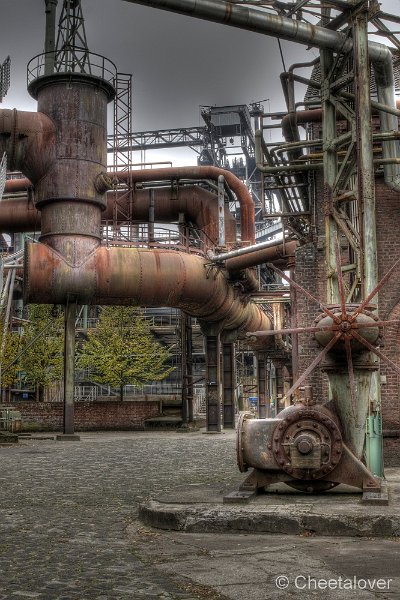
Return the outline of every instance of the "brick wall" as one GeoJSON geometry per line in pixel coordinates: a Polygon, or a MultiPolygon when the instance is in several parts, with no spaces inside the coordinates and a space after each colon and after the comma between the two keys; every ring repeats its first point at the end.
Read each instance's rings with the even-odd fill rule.
{"type": "MultiPolygon", "coordinates": [[[[75,403],[75,427],[76,431],[103,430],[144,430],[144,420],[160,415],[160,400],[135,400],[133,401],[111,401],[83,402],[75,403]]],[[[32,430],[37,431],[62,431],[63,402],[15,402],[15,409],[20,411],[22,415],[22,429],[26,431],[32,430]]]]}
{"type": "MultiPolygon", "coordinates": [[[[319,277],[319,270],[322,263],[320,255],[314,244],[308,244],[299,248],[296,255],[296,280],[301,286],[315,297],[325,300],[325,298],[318,289],[318,282],[324,279],[319,277]]],[[[313,360],[317,353],[322,350],[312,334],[308,333],[298,335],[299,361],[299,374],[303,373],[313,360]]],[[[297,293],[297,322],[299,327],[307,327],[315,325],[314,320],[320,313],[318,305],[299,291],[297,293]]],[[[308,379],[306,384],[311,384],[313,388],[315,400],[323,400],[318,393],[321,388],[322,379],[323,375],[319,369],[315,369],[308,379]]]]}
{"type": "MultiPolygon", "coordinates": [[[[383,176],[377,176],[376,181],[376,217],[379,278],[381,278],[400,257],[400,194],[392,190],[384,183],[383,176]]],[[[326,278],[324,271],[323,184],[319,174],[316,184],[316,196],[317,202],[315,238],[312,244],[308,244],[299,248],[296,254],[296,280],[316,297],[326,302],[326,290],[322,288],[326,278]]],[[[382,391],[382,405],[383,427],[390,435],[400,431],[400,376],[386,362],[381,361],[381,372],[383,376],[382,391]]],[[[385,284],[379,294],[379,315],[381,319],[389,319],[400,320],[400,266],[385,284]]],[[[400,325],[394,325],[384,329],[382,351],[396,364],[400,367],[400,325]]],[[[302,373],[311,362],[320,348],[310,334],[299,335],[299,373],[302,373]]],[[[300,293],[297,293],[297,314],[298,326],[310,325],[319,311],[317,307],[300,293]]],[[[309,379],[318,400],[323,400],[326,393],[326,376],[317,368],[309,379]]],[[[400,437],[385,439],[385,452],[391,464],[400,460],[400,437]]]]}
{"type": "MultiPolygon", "coordinates": [[[[384,184],[383,177],[376,180],[376,216],[379,277],[381,278],[400,257],[400,194],[393,191],[384,184]]],[[[381,360],[381,372],[386,380],[382,384],[382,406],[383,426],[385,430],[400,430],[400,399],[399,376],[394,369],[381,360]]],[[[379,294],[379,314],[381,319],[389,319],[400,320],[400,266],[385,284],[379,294]]],[[[396,364],[400,367],[400,329],[398,325],[388,327],[384,330],[382,351],[396,364]]],[[[392,440],[391,447],[396,443],[392,440]]]]}

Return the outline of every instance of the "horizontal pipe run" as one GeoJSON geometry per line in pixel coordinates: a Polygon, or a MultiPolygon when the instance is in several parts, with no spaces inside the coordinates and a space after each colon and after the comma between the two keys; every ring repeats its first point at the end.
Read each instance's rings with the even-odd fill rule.
{"type": "Polygon", "coordinates": [[[23,177],[21,178],[8,179],[5,183],[4,194],[11,194],[25,191],[34,186],[28,178],[23,177]]]}
{"type": "MultiPolygon", "coordinates": [[[[341,32],[286,17],[271,14],[265,11],[250,7],[221,0],[123,0],[137,4],[169,11],[268,35],[322,49],[329,49],[342,54],[350,53],[353,48],[353,40],[341,32]]],[[[368,55],[373,65],[379,103],[396,111],[392,53],[388,47],[371,40],[368,44],[368,55]]],[[[390,164],[385,167],[385,182],[395,190],[400,191],[400,170],[396,165],[390,164]]],[[[381,131],[390,131],[399,128],[394,115],[381,110],[381,131]]],[[[400,154],[394,141],[386,141],[383,145],[384,158],[396,157],[400,154]]]]}
{"type": "Polygon", "coordinates": [[[285,242],[279,241],[272,245],[264,247],[247,254],[226,259],[225,262],[225,266],[230,273],[232,273],[262,264],[267,263],[272,263],[278,266],[286,267],[290,264],[294,266],[296,248],[298,247],[298,241],[293,241],[285,242]]]}
{"type": "MultiPolygon", "coordinates": [[[[341,32],[330,30],[324,27],[276,15],[250,7],[232,3],[222,0],[123,0],[129,2],[215,22],[290,41],[294,41],[308,46],[329,49],[345,55],[353,49],[353,40],[341,32]]],[[[368,45],[369,56],[374,65],[376,81],[379,87],[384,88],[393,87],[394,83],[392,65],[392,55],[390,49],[385,45],[370,41],[368,45]]]]}
{"type": "Polygon", "coordinates": [[[123,0],[133,3],[190,16],[247,30],[258,33],[275,36],[288,41],[296,41],[300,43],[316,47],[333,49],[344,53],[350,51],[353,43],[343,34],[296,20],[271,14],[257,9],[220,0],[123,0]]]}
{"type": "MultiPolygon", "coordinates": [[[[178,222],[180,213],[184,213],[186,220],[194,223],[212,243],[216,244],[218,237],[218,215],[217,196],[203,188],[195,186],[185,186],[172,192],[170,188],[160,188],[154,189],[155,209],[155,221],[161,223],[169,223],[178,222]]],[[[21,198],[4,198],[0,204],[0,232],[9,233],[18,232],[41,231],[41,214],[26,196],[21,198]]],[[[147,222],[149,213],[150,194],[152,188],[135,190],[132,214],[132,221],[147,222]]],[[[116,200],[123,213],[128,213],[129,194],[122,192],[109,192],[107,196],[107,205],[105,210],[102,214],[102,219],[113,221],[116,200]]],[[[226,207],[225,213],[226,235],[226,241],[233,244],[236,240],[236,220],[226,207]]],[[[18,181],[30,182],[26,180],[11,180],[18,181]]],[[[21,183],[21,190],[26,184],[21,183]]]]}
{"type": "Polygon", "coordinates": [[[74,298],[79,304],[114,305],[134,305],[152,307],[165,306],[178,308],[204,322],[220,325],[221,329],[241,332],[272,329],[271,321],[255,303],[249,302],[246,296],[242,297],[228,282],[224,273],[218,269],[210,271],[206,260],[200,257],[168,250],[109,247],[99,247],[80,264],[72,265],[58,253],[43,243],[27,243],[25,259],[24,298],[26,303],[65,304],[68,298],[74,298]]]}
{"type": "Polygon", "coordinates": [[[230,259],[246,255],[252,254],[261,250],[269,249],[278,247],[285,247],[291,245],[289,244],[294,244],[293,248],[290,246],[291,249],[294,250],[298,242],[290,242],[286,243],[281,240],[278,242],[274,242],[268,241],[257,244],[243,248],[238,249],[230,251],[225,253],[217,254],[209,253],[209,261],[217,263],[224,262],[230,259]]]}
{"type": "Polygon", "coordinates": [[[44,176],[56,159],[54,147],[56,136],[56,127],[51,118],[40,112],[31,112],[7,109],[0,109],[0,156],[4,151],[7,155],[7,163],[10,170],[20,171],[32,181],[37,181],[44,176]]]}
{"type": "Polygon", "coordinates": [[[182,178],[187,179],[211,179],[218,182],[218,178],[221,174],[230,188],[235,194],[240,205],[241,223],[241,242],[253,244],[255,240],[254,203],[250,193],[246,185],[231,172],[214,166],[190,166],[188,167],[165,168],[133,171],[127,171],[115,173],[116,178],[133,184],[141,182],[173,180],[182,178]]]}

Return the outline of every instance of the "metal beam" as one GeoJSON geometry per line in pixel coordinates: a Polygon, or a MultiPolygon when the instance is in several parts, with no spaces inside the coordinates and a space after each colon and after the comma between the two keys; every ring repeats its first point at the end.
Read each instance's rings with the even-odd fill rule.
{"type": "Polygon", "coordinates": [[[185,128],[168,129],[151,131],[133,132],[130,134],[114,140],[114,136],[108,136],[108,153],[114,152],[114,145],[118,143],[118,150],[124,152],[128,150],[137,151],[176,147],[199,146],[204,146],[205,127],[189,127],[185,128]]]}

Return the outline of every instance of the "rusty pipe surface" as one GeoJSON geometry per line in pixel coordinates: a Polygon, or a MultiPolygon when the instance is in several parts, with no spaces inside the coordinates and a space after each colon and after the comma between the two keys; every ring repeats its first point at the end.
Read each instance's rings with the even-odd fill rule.
{"type": "Polygon", "coordinates": [[[40,213],[30,199],[26,196],[22,197],[14,198],[3,198],[0,204],[0,233],[16,233],[41,231],[41,217],[40,213]]]}
{"type": "MultiPolygon", "coordinates": [[[[149,217],[149,210],[151,194],[154,194],[154,222],[165,223],[178,222],[180,214],[184,214],[186,220],[194,223],[209,239],[215,246],[218,242],[218,199],[216,194],[198,186],[184,186],[177,189],[165,188],[136,189],[133,196],[132,218],[136,221],[147,222],[149,217]]],[[[236,220],[226,206],[225,211],[226,241],[233,244],[236,240],[236,220]]],[[[107,198],[107,206],[102,216],[104,220],[113,219],[114,212],[115,196],[114,192],[109,192],[107,198]]],[[[130,200],[129,195],[123,192],[117,192],[118,205],[123,209],[125,204],[127,209],[130,200]]],[[[1,222],[1,204],[0,206],[0,224],[1,222]]]]}
{"type": "Polygon", "coordinates": [[[254,203],[250,193],[245,184],[231,172],[214,166],[190,166],[186,167],[150,169],[115,173],[118,179],[133,183],[153,181],[162,181],[176,179],[211,179],[217,181],[220,175],[224,176],[226,182],[230,188],[236,195],[240,205],[242,242],[251,243],[255,243],[254,203]]]}
{"type": "Polygon", "coordinates": [[[254,251],[251,253],[225,260],[225,266],[229,272],[234,272],[261,264],[270,262],[277,265],[280,264],[287,267],[289,262],[294,262],[295,251],[298,246],[298,241],[289,241],[284,244],[280,241],[269,247],[254,251]]]}
{"type": "Polygon", "coordinates": [[[8,179],[5,183],[4,194],[11,194],[25,191],[33,185],[31,181],[27,178],[23,177],[23,178],[8,179]]]}
{"type": "Polygon", "coordinates": [[[170,250],[109,247],[98,247],[81,262],[74,264],[46,244],[27,243],[25,258],[24,299],[26,303],[46,303],[65,304],[68,298],[74,298],[80,304],[117,305],[135,305],[151,307],[165,306],[179,308],[188,314],[210,323],[221,323],[224,330],[253,331],[271,329],[272,323],[258,305],[250,302],[229,284],[224,272],[219,269],[210,269],[206,260],[200,257],[170,250]]]}
{"type": "Polygon", "coordinates": [[[9,170],[22,171],[33,183],[37,182],[48,170],[55,161],[56,126],[51,118],[40,112],[31,112],[6,109],[0,109],[0,154],[6,151],[9,170]]]}
{"type": "MultiPolygon", "coordinates": [[[[353,40],[344,33],[279,15],[274,15],[262,10],[223,0],[124,0],[129,2],[185,15],[231,26],[304,44],[308,46],[328,49],[344,54],[351,52],[353,47],[353,40]]],[[[368,45],[369,58],[373,66],[379,103],[395,109],[395,89],[392,58],[392,53],[388,46],[369,40],[368,45]]],[[[386,183],[395,190],[400,191],[400,169],[394,165],[389,165],[386,170],[386,183]]],[[[381,109],[382,131],[398,130],[398,119],[381,109]]],[[[399,153],[398,146],[392,141],[386,141],[383,145],[384,158],[397,157],[399,153]]]]}
{"type": "MultiPolygon", "coordinates": [[[[218,240],[218,215],[217,196],[205,189],[197,186],[185,186],[177,191],[168,188],[140,189],[135,191],[133,204],[132,217],[135,221],[147,222],[149,216],[150,194],[152,189],[154,193],[154,217],[156,222],[167,223],[178,222],[180,213],[184,213],[187,220],[193,222],[215,245],[218,240]]],[[[9,233],[35,231],[41,231],[41,214],[30,200],[26,197],[4,198],[0,204],[0,232],[9,233]]],[[[124,210],[130,201],[129,195],[121,191],[116,194],[110,191],[107,195],[107,204],[101,218],[105,220],[112,220],[114,216],[115,201],[124,210]]],[[[226,236],[226,241],[233,244],[236,240],[236,220],[227,208],[225,212],[226,236]]],[[[32,184],[28,179],[16,179],[7,181],[6,188],[11,193],[24,190],[32,184]]]]}

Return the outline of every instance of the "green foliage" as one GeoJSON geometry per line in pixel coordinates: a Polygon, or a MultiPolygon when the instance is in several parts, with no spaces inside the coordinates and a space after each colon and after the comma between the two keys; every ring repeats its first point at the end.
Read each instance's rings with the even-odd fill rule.
{"type": "Polygon", "coordinates": [[[29,305],[27,317],[29,322],[24,328],[24,333],[22,339],[22,343],[26,348],[20,360],[20,368],[24,372],[26,384],[34,385],[41,393],[44,387],[49,385],[61,379],[63,370],[63,315],[61,314],[56,317],[52,315],[52,307],[48,305],[29,305]]]}
{"type": "Polygon", "coordinates": [[[112,387],[120,389],[122,398],[122,390],[124,385],[142,385],[149,382],[163,380],[173,369],[165,366],[170,355],[169,351],[154,338],[149,325],[139,309],[130,307],[120,307],[103,307],[97,328],[88,333],[88,340],[83,346],[78,357],[77,365],[81,368],[89,367],[92,372],[92,379],[99,384],[108,384],[112,387]]]}
{"type": "Polygon", "coordinates": [[[1,388],[5,388],[11,386],[14,382],[17,376],[18,368],[17,362],[14,362],[20,349],[20,337],[17,333],[11,332],[8,328],[4,333],[4,323],[0,318],[0,343],[1,379],[1,388]]]}

